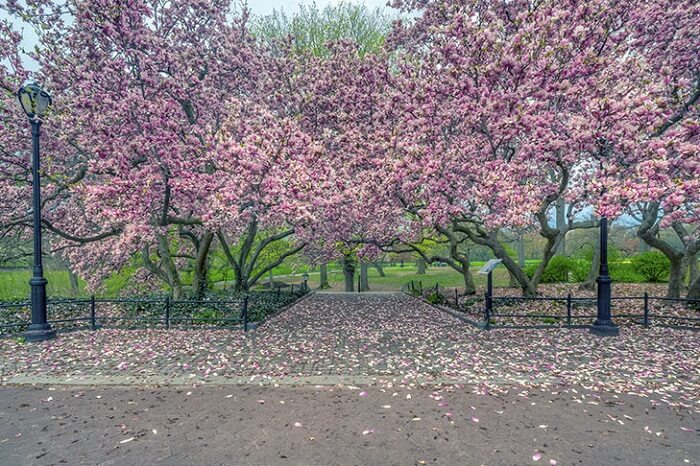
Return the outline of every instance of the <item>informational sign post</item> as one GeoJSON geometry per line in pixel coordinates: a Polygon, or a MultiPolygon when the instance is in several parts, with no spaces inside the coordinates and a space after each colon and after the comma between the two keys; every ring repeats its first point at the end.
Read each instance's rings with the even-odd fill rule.
{"type": "Polygon", "coordinates": [[[491,259],[477,272],[481,274],[487,274],[487,290],[485,298],[485,320],[484,325],[487,330],[490,326],[490,319],[492,308],[493,284],[493,271],[498,265],[502,263],[502,259],[491,259]]]}

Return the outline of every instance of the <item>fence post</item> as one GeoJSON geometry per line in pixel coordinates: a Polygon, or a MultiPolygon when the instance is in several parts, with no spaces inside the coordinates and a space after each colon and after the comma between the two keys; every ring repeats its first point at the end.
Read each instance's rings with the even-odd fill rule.
{"type": "Polygon", "coordinates": [[[171,303],[170,296],[166,296],[165,307],[165,325],[166,329],[170,329],[170,321],[171,303]]]}
{"type": "Polygon", "coordinates": [[[650,326],[649,325],[649,297],[648,292],[645,291],[644,296],[644,310],[643,325],[646,327],[650,326]]]}
{"type": "Polygon", "coordinates": [[[419,289],[421,296],[423,293],[422,280],[418,282],[419,284],[419,289]]]}
{"type": "Polygon", "coordinates": [[[243,322],[244,332],[248,332],[248,296],[247,293],[244,297],[242,314],[243,322]]]}
{"type": "Polygon", "coordinates": [[[93,294],[90,299],[90,330],[94,331],[95,329],[96,331],[96,304],[95,297],[93,294]]]}
{"type": "Polygon", "coordinates": [[[567,302],[566,300],[567,310],[567,325],[571,325],[572,323],[572,297],[570,292],[567,296],[567,302]]]}
{"type": "Polygon", "coordinates": [[[439,293],[439,283],[436,283],[435,290],[438,295],[439,293]]]}
{"type": "Polygon", "coordinates": [[[459,306],[458,295],[458,288],[455,288],[455,305],[458,309],[459,306]]]}
{"type": "Polygon", "coordinates": [[[277,287],[277,300],[279,300],[280,299],[281,287],[277,287]]]}
{"type": "Polygon", "coordinates": [[[293,295],[294,293],[294,284],[291,284],[291,289],[290,294],[293,295]]]}

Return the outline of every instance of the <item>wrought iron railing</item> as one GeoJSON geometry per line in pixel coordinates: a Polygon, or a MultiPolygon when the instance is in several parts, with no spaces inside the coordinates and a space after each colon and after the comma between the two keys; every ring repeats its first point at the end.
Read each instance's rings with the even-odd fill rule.
{"type": "MultiPolygon", "coordinates": [[[[590,326],[597,315],[597,299],[590,297],[576,297],[571,295],[555,297],[539,296],[490,296],[486,294],[482,297],[460,295],[459,290],[440,287],[438,283],[432,287],[423,287],[421,283],[409,282],[403,289],[414,296],[421,296],[433,304],[441,304],[464,313],[485,328],[545,328],[555,326],[577,328],[590,326]]],[[[618,323],[648,326],[663,326],[681,328],[700,329],[700,299],[691,299],[656,297],[645,293],[641,296],[612,296],[612,317],[618,323]]]]}
{"type": "MultiPolygon", "coordinates": [[[[50,299],[47,304],[48,322],[60,330],[111,328],[242,328],[246,331],[295,301],[308,292],[303,286],[283,291],[256,292],[198,300],[174,300],[167,296],[123,298],[106,298],[50,299]]],[[[27,301],[16,301],[12,302],[0,302],[0,334],[16,334],[26,330],[31,320],[31,303],[27,301]]]]}

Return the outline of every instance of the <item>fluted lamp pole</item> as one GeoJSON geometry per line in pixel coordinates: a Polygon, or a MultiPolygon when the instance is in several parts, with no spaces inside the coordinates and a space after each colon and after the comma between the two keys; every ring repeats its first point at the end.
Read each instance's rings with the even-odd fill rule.
{"type": "Polygon", "coordinates": [[[605,216],[600,219],[600,264],[599,275],[597,279],[597,317],[592,326],[591,331],[596,334],[604,336],[614,336],[619,334],[619,328],[612,322],[611,307],[611,286],[612,280],[609,274],[608,263],[608,220],[605,216]]]}
{"type": "Polygon", "coordinates": [[[32,160],[33,222],[34,256],[33,273],[30,281],[31,291],[31,323],[24,335],[27,342],[36,342],[56,338],[56,332],[47,321],[47,304],[46,289],[47,281],[43,275],[42,252],[41,209],[40,151],[40,128],[43,120],[52,102],[51,96],[36,83],[32,83],[21,87],[18,92],[18,99],[31,124],[32,143],[33,145],[32,160]]]}

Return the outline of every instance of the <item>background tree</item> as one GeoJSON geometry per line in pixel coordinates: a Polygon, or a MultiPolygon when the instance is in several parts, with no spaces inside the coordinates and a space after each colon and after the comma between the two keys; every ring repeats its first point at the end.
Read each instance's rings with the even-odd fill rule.
{"type": "Polygon", "coordinates": [[[357,45],[357,52],[361,55],[380,52],[383,48],[386,37],[390,31],[393,18],[395,17],[382,8],[369,9],[363,4],[342,1],[334,5],[328,5],[321,9],[314,3],[310,5],[299,5],[298,10],[290,17],[282,10],[274,10],[272,14],[257,18],[253,24],[253,33],[267,48],[280,53],[290,52],[282,44],[290,41],[293,53],[302,54],[309,53],[315,56],[328,57],[333,53],[328,45],[341,41],[348,41],[357,45]]]}

